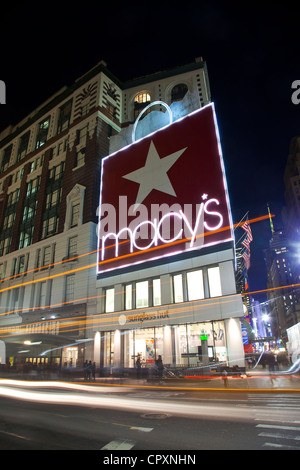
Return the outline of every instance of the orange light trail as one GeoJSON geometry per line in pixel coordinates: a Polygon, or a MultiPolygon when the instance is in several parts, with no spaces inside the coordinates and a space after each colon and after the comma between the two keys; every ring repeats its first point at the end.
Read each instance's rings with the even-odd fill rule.
{"type": "Polygon", "coordinates": [[[273,287],[271,288],[265,289],[249,292],[245,292],[240,295],[244,296],[255,294],[258,294],[272,291],[276,290],[285,289],[290,289],[296,287],[300,287],[300,283],[296,283],[298,284],[292,284],[284,286],[273,287]]]}
{"type": "MultiPolygon", "coordinates": [[[[86,329],[100,325],[107,327],[115,327],[118,320],[118,313],[119,315],[123,312],[121,311],[112,315],[112,313],[106,313],[86,316],[82,315],[75,318],[71,317],[58,319],[49,319],[44,322],[48,323],[47,330],[51,331],[56,329],[56,322],[59,321],[59,331],[64,333],[74,331],[86,329]]],[[[155,312],[159,310],[164,311],[168,310],[168,316],[178,315],[184,313],[184,315],[178,316],[175,319],[182,319],[190,316],[189,312],[195,308],[208,308],[217,305],[235,302],[237,294],[233,294],[234,298],[229,298],[225,295],[221,301],[215,300],[201,299],[194,301],[185,302],[184,304],[180,304],[176,307],[172,304],[161,306],[158,310],[157,306],[149,308],[149,313],[151,316],[151,310],[155,312]]],[[[0,328],[0,337],[8,337],[21,334],[35,334],[38,332],[26,331],[30,327],[35,327],[42,330],[42,323],[40,321],[22,325],[9,326],[0,328]]],[[[145,323],[157,322],[157,318],[142,319],[137,318],[129,322],[133,325],[145,323]]],[[[136,310],[129,310],[125,312],[129,315],[140,315],[136,310]]]]}
{"type": "MultiPolygon", "coordinates": [[[[144,253],[152,252],[164,248],[180,244],[185,243],[191,240],[191,237],[188,238],[176,240],[167,244],[153,247],[143,250],[143,254],[144,253]]],[[[115,260],[118,260],[135,256],[140,254],[140,252],[134,252],[122,256],[118,256],[118,258],[105,260],[98,263],[98,267],[104,264],[109,263],[115,260]]],[[[221,232],[226,231],[232,229],[229,225],[212,231],[196,236],[195,238],[203,237],[215,234],[221,232]]],[[[269,218],[269,214],[264,216],[261,216],[254,219],[248,221],[248,223],[253,223],[261,221],[269,218]]],[[[239,227],[240,223],[233,225],[233,228],[239,227]]],[[[113,247],[115,245],[111,245],[107,248],[113,247]]],[[[127,240],[126,243],[130,243],[127,240]]]]}
{"type": "MultiPolygon", "coordinates": [[[[0,289],[0,293],[6,291],[11,290],[15,288],[37,283],[40,282],[56,278],[88,269],[97,267],[97,263],[93,263],[80,267],[76,268],[60,273],[49,275],[45,277],[25,282],[11,286],[0,289]]],[[[77,258],[86,256],[90,254],[94,254],[99,250],[96,250],[80,255],[70,259],[47,265],[49,267],[60,264],[64,264],[77,258]]],[[[153,249],[164,248],[171,245],[191,240],[189,239],[185,239],[183,240],[178,240],[169,244],[158,247],[154,247],[147,250],[143,250],[143,254],[148,251],[152,251],[153,249]]],[[[269,218],[269,215],[265,215],[249,220],[248,223],[255,223],[269,218]]],[[[34,269],[12,277],[3,279],[2,281],[8,280],[37,270],[40,270],[41,267],[34,269]]],[[[213,231],[208,234],[204,234],[204,236],[223,231],[229,230],[231,226],[227,226],[214,231],[213,231]]],[[[118,258],[133,256],[141,252],[137,252],[124,255],[118,258]]],[[[237,228],[240,224],[240,223],[232,225],[237,228]]],[[[113,260],[108,260],[103,262],[99,263],[100,264],[108,262],[113,260]]],[[[121,243],[128,243],[128,241],[125,241],[121,243]]],[[[275,217],[272,214],[271,217],[275,217]]],[[[46,268],[46,266],[43,267],[42,268],[46,268]]]]}

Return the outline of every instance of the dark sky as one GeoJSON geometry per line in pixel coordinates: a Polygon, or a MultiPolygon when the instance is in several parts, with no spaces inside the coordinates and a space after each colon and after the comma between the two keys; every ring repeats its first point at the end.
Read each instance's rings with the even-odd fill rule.
{"type": "MultiPolygon", "coordinates": [[[[5,9],[1,5],[0,34],[1,53],[0,68],[0,79],[6,81],[7,105],[0,105],[0,131],[11,123],[15,124],[64,85],[69,85],[103,58],[109,68],[121,81],[194,61],[195,57],[202,56],[207,62],[212,98],[215,103],[228,182],[234,222],[238,222],[248,210],[250,219],[266,214],[267,201],[276,216],[274,220],[275,229],[281,225],[280,211],[284,201],[283,175],[291,138],[300,134],[300,105],[294,105],[291,100],[293,80],[300,80],[299,12],[296,2],[280,1],[240,2],[235,1],[147,2],[54,2],[34,2],[9,3],[5,9]]],[[[267,221],[252,225],[254,240],[251,245],[251,267],[249,271],[250,290],[264,289],[266,285],[263,249],[267,247],[271,229],[267,221]]]]}

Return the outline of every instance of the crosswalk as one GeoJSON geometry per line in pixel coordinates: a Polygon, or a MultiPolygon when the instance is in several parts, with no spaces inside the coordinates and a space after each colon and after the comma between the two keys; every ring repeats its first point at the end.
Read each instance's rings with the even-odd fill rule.
{"type": "MultiPolygon", "coordinates": [[[[130,450],[135,446],[136,442],[135,440],[127,439],[123,439],[119,438],[111,441],[104,445],[100,450],[130,450]]],[[[133,426],[129,426],[129,430],[147,433],[151,432],[154,429],[149,427],[133,426]]]]}
{"type": "Polygon", "coordinates": [[[266,449],[291,450],[300,450],[300,397],[293,395],[265,395],[249,394],[248,398],[255,407],[256,411],[254,418],[257,423],[256,425],[257,435],[261,442],[261,447],[266,449]],[[261,405],[265,408],[260,408],[261,405]]]}

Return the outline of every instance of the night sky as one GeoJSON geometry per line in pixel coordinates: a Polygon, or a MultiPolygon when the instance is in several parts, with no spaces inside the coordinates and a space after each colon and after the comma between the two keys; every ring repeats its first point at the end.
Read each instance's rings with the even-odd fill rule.
{"type": "MultiPolygon", "coordinates": [[[[212,99],[215,104],[228,182],[233,218],[236,224],[248,210],[250,219],[267,214],[267,202],[276,216],[273,220],[275,228],[281,228],[281,209],[284,203],[283,174],[291,139],[300,133],[300,107],[291,102],[293,80],[300,80],[299,15],[295,2],[264,1],[247,3],[234,1],[148,2],[55,2],[12,2],[5,8],[1,5],[0,32],[1,55],[0,68],[0,79],[6,83],[7,105],[0,105],[0,131],[10,124],[15,124],[62,87],[72,83],[102,59],[107,62],[108,69],[122,81],[191,62],[200,55],[207,61],[212,99]]],[[[249,286],[252,291],[267,287],[263,249],[267,247],[271,235],[269,222],[252,224],[254,239],[251,245],[251,267],[249,271],[249,286]]]]}

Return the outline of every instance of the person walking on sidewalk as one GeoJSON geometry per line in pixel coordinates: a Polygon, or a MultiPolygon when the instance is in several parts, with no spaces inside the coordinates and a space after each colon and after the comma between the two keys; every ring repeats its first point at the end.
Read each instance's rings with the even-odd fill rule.
{"type": "Polygon", "coordinates": [[[161,382],[163,375],[163,370],[164,368],[162,359],[161,355],[159,355],[157,360],[156,361],[156,366],[159,379],[161,382]]]}
{"type": "Polygon", "coordinates": [[[141,361],[140,354],[138,354],[136,362],[136,369],[137,375],[137,379],[139,379],[141,374],[141,361]]]}

